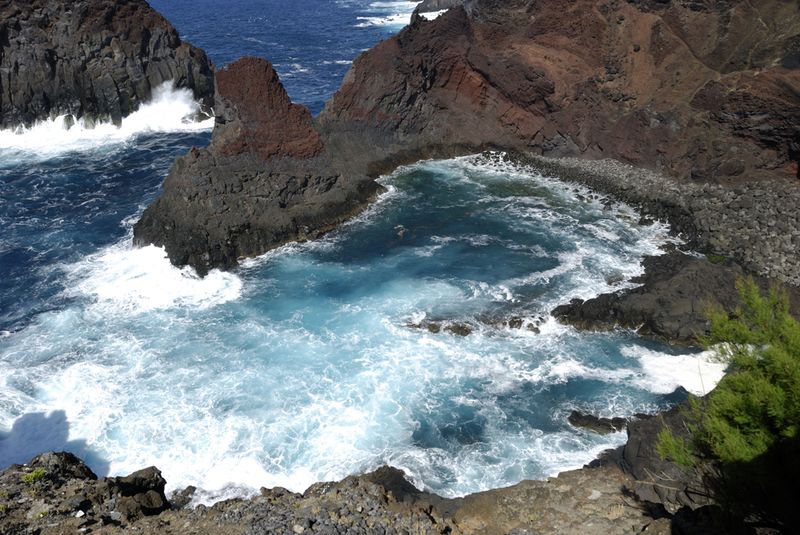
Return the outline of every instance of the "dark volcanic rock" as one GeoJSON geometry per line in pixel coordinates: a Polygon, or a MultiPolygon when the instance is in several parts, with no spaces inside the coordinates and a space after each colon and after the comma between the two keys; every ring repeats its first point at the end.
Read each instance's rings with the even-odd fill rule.
{"type": "Polygon", "coordinates": [[[167,81],[174,81],[177,87],[190,88],[197,99],[209,106],[213,100],[213,66],[203,51],[182,42],[176,30],[143,0],[82,0],[76,1],[8,0],[0,3],[0,128],[28,125],[63,113],[90,119],[110,119],[117,122],[151,97],[153,88],[167,81]]]}
{"type": "Polygon", "coordinates": [[[569,423],[574,426],[584,428],[595,432],[599,434],[607,434],[621,431],[625,429],[627,424],[627,419],[620,417],[609,418],[599,417],[573,410],[568,417],[569,423]]]}
{"type": "Polygon", "coordinates": [[[107,479],[112,494],[118,494],[116,510],[123,514],[129,521],[145,516],[157,514],[170,508],[169,503],[164,493],[166,482],[157,468],[150,467],[131,474],[127,476],[107,479]]]}
{"type": "Polygon", "coordinates": [[[456,6],[463,5],[465,0],[424,0],[418,4],[416,11],[422,13],[427,13],[440,11],[449,9],[456,6]]]}
{"type": "Polygon", "coordinates": [[[684,506],[695,508],[711,503],[708,488],[704,482],[711,466],[698,459],[698,465],[693,468],[682,467],[668,460],[662,459],[657,451],[658,435],[662,429],[667,428],[680,440],[688,440],[690,435],[687,421],[689,421],[689,404],[686,402],[656,416],[633,419],[628,424],[628,440],[623,449],[623,468],[634,477],[635,481],[631,489],[639,500],[646,502],[661,503],[671,514],[684,506]]]}
{"type": "MultiPolygon", "coordinates": [[[[741,303],[736,288],[737,280],[746,275],[741,267],[730,260],[719,263],[713,263],[706,259],[675,252],[661,256],[647,257],[643,260],[645,274],[632,281],[643,284],[636,288],[606,294],[584,301],[578,299],[555,308],[551,313],[561,321],[587,330],[605,330],[618,326],[635,329],[641,334],[657,336],[673,343],[692,344],[709,331],[706,313],[709,305],[719,305],[732,313],[741,303]]],[[[795,291],[790,296],[795,304],[792,309],[797,310],[795,291]]],[[[768,285],[766,280],[756,279],[765,289],[768,285]]]]}
{"type": "Polygon", "coordinates": [[[215,108],[218,112],[211,145],[205,149],[194,149],[176,161],[164,184],[162,195],[146,210],[134,229],[134,243],[140,245],[152,243],[165,247],[173,264],[193,266],[201,275],[215,267],[229,268],[235,266],[240,257],[254,256],[290,241],[314,238],[333,228],[362,209],[380,191],[380,186],[365,177],[356,160],[351,163],[330,150],[314,128],[308,110],[290,102],[273,68],[265,59],[244,58],[218,72],[215,108]]]}
{"type": "Polygon", "coordinates": [[[170,508],[164,492],[165,481],[158,470],[152,467],[121,477],[112,477],[99,479],[82,461],[69,452],[45,453],[35,457],[26,465],[13,465],[0,473],[0,533],[74,533],[80,528],[102,524],[112,526],[132,522],[144,517],[156,515],[170,508]]]}
{"type": "MultiPolygon", "coordinates": [[[[680,179],[725,182],[796,178],[800,153],[800,72],[793,61],[800,35],[800,5],[782,0],[709,2],[609,2],[598,0],[515,1],[471,0],[431,22],[415,15],[407,28],[359,57],[314,125],[318,140],[300,111],[289,113],[285,140],[254,123],[223,140],[221,123],[210,148],[184,157],[174,166],[162,196],[136,227],[136,242],[164,244],[173,263],[194,265],[202,273],[212,267],[231,267],[238,257],[258,254],[285,241],[316,236],[361,207],[378,191],[371,179],[400,165],[428,157],[445,157],[493,148],[514,149],[546,155],[613,158],[660,170],[680,179]]],[[[275,125],[267,109],[290,107],[276,89],[247,100],[252,110],[237,109],[236,115],[275,125]]],[[[231,88],[219,88],[232,100],[237,85],[253,88],[255,73],[240,66],[228,72],[231,88]]]]}
{"type": "MultiPolygon", "coordinates": [[[[563,473],[546,481],[524,481],[511,487],[473,494],[457,499],[446,499],[415,488],[400,470],[386,466],[359,476],[350,476],[341,481],[314,484],[301,495],[280,488],[264,489],[254,498],[228,500],[206,507],[165,510],[155,515],[139,516],[125,512],[130,501],[121,491],[134,493],[137,504],[163,482],[155,468],[141,471],[124,478],[109,478],[98,481],[80,476],[56,483],[49,472],[30,484],[22,476],[32,473],[35,460],[28,466],[13,466],[0,473],[0,533],[12,535],[22,534],[63,535],[92,532],[108,535],[120,533],[208,535],[227,534],[397,534],[504,535],[508,533],[558,533],[568,535],[585,534],[588,525],[597,533],[663,533],[664,522],[644,515],[641,508],[622,495],[621,488],[634,485],[633,479],[612,462],[593,463],[593,467],[563,473]]],[[[81,461],[65,459],[68,464],[81,461]]]]}

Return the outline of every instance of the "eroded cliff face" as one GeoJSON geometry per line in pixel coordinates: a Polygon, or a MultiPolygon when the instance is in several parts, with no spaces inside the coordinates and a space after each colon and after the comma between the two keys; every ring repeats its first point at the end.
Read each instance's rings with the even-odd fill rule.
{"type": "Polygon", "coordinates": [[[143,0],[81,0],[73,2],[55,2],[43,0],[7,0],[0,3],[0,127],[29,126],[37,121],[64,114],[95,120],[109,119],[118,122],[151,97],[153,88],[167,81],[174,81],[177,87],[191,88],[196,99],[209,106],[213,101],[213,66],[203,51],[182,42],[176,30],[143,0]]]}
{"type": "Polygon", "coordinates": [[[401,33],[360,57],[319,120],[328,130],[345,129],[357,138],[359,133],[384,132],[387,147],[413,148],[440,141],[477,146],[488,144],[525,149],[551,156],[611,157],[665,171],[679,178],[730,180],[798,176],[800,132],[800,4],[787,0],[698,2],[667,1],[635,2],[586,0],[570,1],[516,1],[470,0],[463,10],[456,8],[432,22],[417,19],[401,33]]]}
{"type": "Polygon", "coordinates": [[[678,179],[727,183],[797,178],[800,144],[800,6],[792,0],[731,0],[714,2],[590,0],[470,0],[431,22],[415,15],[407,28],[358,57],[339,89],[316,121],[289,102],[275,75],[255,76],[250,67],[234,64],[218,84],[217,109],[224,109],[210,147],[179,159],[166,182],[163,196],[147,211],[135,230],[136,242],[164,244],[173,263],[194,265],[202,274],[212,267],[232,267],[238,257],[260,254],[287,241],[319,235],[359,209],[379,189],[371,180],[399,165],[430,157],[447,157],[491,148],[514,149],[543,155],[613,158],[664,172],[678,179]],[[225,101],[237,101],[239,105],[225,108],[225,101]]]}

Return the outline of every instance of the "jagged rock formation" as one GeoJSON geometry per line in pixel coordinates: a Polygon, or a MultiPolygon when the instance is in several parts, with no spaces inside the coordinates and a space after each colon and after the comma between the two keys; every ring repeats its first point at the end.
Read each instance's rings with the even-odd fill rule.
{"type": "MultiPolygon", "coordinates": [[[[620,327],[635,329],[640,334],[658,337],[673,344],[692,345],[708,333],[707,311],[709,306],[718,306],[732,312],[742,305],[736,289],[736,281],[746,275],[741,267],[730,259],[715,259],[715,262],[677,252],[664,255],[644,258],[645,274],[632,280],[642,285],[636,288],[603,294],[585,301],[578,299],[555,308],[552,314],[561,321],[587,330],[605,330],[620,327]]],[[[794,315],[800,315],[800,301],[795,288],[787,287],[794,315]]],[[[769,281],[758,276],[755,280],[765,292],[769,287],[769,281]]]]}
{"type": "Polygon", "coordinates": [[[800,32],[800,6],[781,0],[758,2],[758,10],[745,0],[713,3],[680,2],[562,1],[551,2],[470,0],[464,10],[455,9],[431,23],[415,19],[409,28],[360,57],[319,120],[322,124],[352,132],[383,133],[386,150],[413,149],[436,142],[477,147],[485,144],[521,148],[551,155],[575,155],[616,158],[650,167],[659,167],[678,177],[716,179],[797,176],[800,72],[796,67],[800,32]]]}
{"type": "Polygon", "coordinates": [[[217,114],[211,146],[194,150],[177,160],[165,182],[163,193],[144,213],[134,230],[134,244],[154,243],[165,247],[173,263],[193,266],[202,275],[214,267],[230,268],[236,265],[239,257],[256,255],[290,241],[313,238],[333,228],[363,208],[376,194],[381,187],[358,172],[358,168],[329,149],[325,140],[313,126],[311,115],[305,107],[291,103],[272,66],[264,59],[244,58],[217,72],[215,110],[217,114]]]}
{"type": "MultiPolygon", "coordinates": [[[[800,148],[800,5],[788,0],[764,0],[756,5],[746,0],[706,3],[683,1],[559,0],[554,2],[471,0],[431,22],[414,15],[408,28],[359,57],[313,126],[323,149],[307,135],[300,155],[285,147],[270,155],[246,150],[234,158],[222,153],[216,132],[210,148],[179,160],[166,182],[164,195],[146,213],[136,230],[136,243],[164,244],[173,263],[193,265],[202,273],[213,267],[232,267],[238,257],[258,254],[284,242],[318,235],[368,201],[377,190],[372,178],[397,166],[427,157],[445,157],[495,147],[548,155],[614,158],[661,171],[678,178],[728,183],[797,177],[800,148]]],[[[245,69],[237,68],[231,73],[243,87],[255,82],[245,69]]],[[[255,98],[250,101],[254,109],[272,105],[255,98]]],[[[282,143],[272,137],[267,144],[274,148],[282,143]]]]}
{"type": "Polygon", "coordinates": [[[73,532],[80,527],[98,524],[118,525],[135,521],[143,517],[157,515],[171,507],[164,493],[166,482],[157,468],[150,467],[123,477],[109,477],[100,479],[79,459],[70,453],[55,453],[45,453],[37,456],[24,466],[14,465],[0,473],[0,499],[3,503],[0,507],[0,532],[9,534],[16,533],[31,533],[31,524],[42,519],[50,519],[41,524],[51,524],[54,517],[60,518],[56,533],[73,532]]]}
{"type": "Polygon", "coordinates": [[[176,30],[143,0],[80,0],[75,2],[39,0],[6,0],[0,3],[0,129],[30,124],[65,113],[92,120],[109,119],[118,122],[150,98],[153,88],[167,81],[174,81],[177,87],[191,88],[196,99],[209,106],[213,99],[213,66],[203,51],[182,42],[176,30]]]}
{"type": "Polygon", "coordinates": [[[718,304],[728,310],[733,310],[741,304],[735,289],[737,279],[745,275],[741,267],[729,260],[719,264],[715,264],[706,259],[674,252],[662,256],[646,257],[643,262],[645,274],[631,281],[642,285],[637,288],[604,294],[585,301],[578,299],[554,309],[552,314],[561,321],[587,330],[606,330],[619,326],[637,330],[640,334],[660,337],[671,343],[692,344],[708,333],[707,307],[718,304]]]}

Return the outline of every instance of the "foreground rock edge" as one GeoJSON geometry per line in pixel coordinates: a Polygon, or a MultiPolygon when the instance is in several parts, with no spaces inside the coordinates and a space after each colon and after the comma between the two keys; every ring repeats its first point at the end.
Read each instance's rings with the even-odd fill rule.
{"type": "MultiPolygon", "coordinates": [[[[37,533],[52,534],[135,531],[139,533],[449,533],[453,534],[558,533],[570,534],[587,533],[670,533],[670,513],[705,504],[671,480],[672,492],[652,493],[653,481],[638,481],[632,474],[657,469],[666,474],[663,461],[652,459],[654,439],[660,424],[657,418],[649,418],[642,424],[633,423],[627,446],[607,453],[588,466],[540,481],[524,481],[510,487],[482,492],[451,500],[416,489],[397,468],[385,467],[340,481],[314,484],[301,495],[281,488],[261,489],[259,497],[225,500],[209,507],[183,508],[193,488],[173,494],[171,503],[164,494],[164,479],[154,466],[123,477],[98,479],[78,458],[68,453],[45,453],[34,458],[26,465],[14,465],[0,473],[0,532],[7,534],[37,533]],[[640,494],[649,501],[636,501],[640,494]]],[[[681,426],[672,412],[664,422],[672,428],[681,426]]]]}

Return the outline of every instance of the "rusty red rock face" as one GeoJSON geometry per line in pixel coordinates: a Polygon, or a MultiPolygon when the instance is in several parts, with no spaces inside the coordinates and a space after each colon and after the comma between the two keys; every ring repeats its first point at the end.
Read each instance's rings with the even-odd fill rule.
{"type": "Polygon", "coordinates": [[[289,157],[301,159],[313,157],[322,150],[323,144],[319,134],[314,129],[310,112],[305,106],[292,103],[271,63],[261,58],[248,57],[238,60],[216,74],[217,95],[216,99],[218,119],[214,134],[220,154],[231,155],[255,152],[265,160],[274,157],[289,157]]]}

